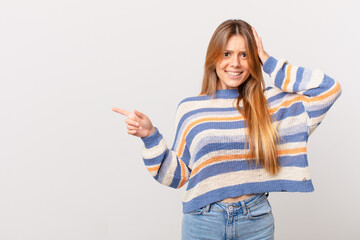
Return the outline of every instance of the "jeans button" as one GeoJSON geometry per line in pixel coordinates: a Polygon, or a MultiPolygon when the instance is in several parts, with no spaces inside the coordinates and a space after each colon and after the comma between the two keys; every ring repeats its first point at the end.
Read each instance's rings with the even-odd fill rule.
{"type": "Polygon", "coordinates": [[[233,206],[229,206],[229,211],[232,211],[233,210],[233,206]]]}

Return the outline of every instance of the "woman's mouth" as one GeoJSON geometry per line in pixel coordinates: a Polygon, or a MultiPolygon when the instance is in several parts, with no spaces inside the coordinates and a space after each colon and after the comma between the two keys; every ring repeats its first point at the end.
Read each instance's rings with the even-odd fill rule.
{"type": "Polygon", "coordinates": [[[232,79],[237,79],[241,77],[243,72],[239,71],[225,71],[228,77],[232,79]]]}

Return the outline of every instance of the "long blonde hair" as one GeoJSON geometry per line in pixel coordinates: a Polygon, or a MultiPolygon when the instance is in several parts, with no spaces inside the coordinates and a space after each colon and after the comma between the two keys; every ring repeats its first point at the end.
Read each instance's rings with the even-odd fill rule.
{"type": "Polygon", "coordinates": [[[244,115],[247,127],[246,133],[247,137],[249,152],[249,160],[255,159],[256,165],[261,164],[266,171],[274,175],[278,173],[281,167],[280,166],[277,154],[277,141],[279,141],[279,134],[273,122],[276,118],[270,112],[269,104],[264,94],[265,86],[255,40],[250,25],[244,21],[240,20],[227,20],[218,26],[213,35],[208,46],[204,68],[204,73],[201,92],[200,95],[209,95],[214,97],[217,89],[217,85],[219,80],[215,70],[217,62],[221,60],[228,40],[232,35],[240,35],[244,37],[246,44],[247,59],[250,70],[250,76],[237,88],[239,95],[236,102],[236,107],[239,112],[244,115]],[[243,109],[238,105],[243,98],[243,109]]]}

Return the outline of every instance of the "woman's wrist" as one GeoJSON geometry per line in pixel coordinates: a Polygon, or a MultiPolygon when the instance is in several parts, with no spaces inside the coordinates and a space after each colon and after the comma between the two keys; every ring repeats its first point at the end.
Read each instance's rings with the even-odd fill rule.
{"type": "Polygon", "coordinates": [[[150,131],[150,132],[148,136],[150,136],[155,133],[156,130],[154,126],[150,131]]]}
{"type": "Polygon", "coordinates": [[[259,55],[262,65],[264,65],[264,64],[269,57],[269,55],[264,51],[261,55],[260,57],[259,55]]]}

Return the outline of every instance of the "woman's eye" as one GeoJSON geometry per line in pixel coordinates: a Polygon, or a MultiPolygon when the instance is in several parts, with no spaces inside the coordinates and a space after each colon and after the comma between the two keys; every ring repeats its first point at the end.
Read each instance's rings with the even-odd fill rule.
{"type": "Polygon", "coordinates": [[[226,57],[228,57],[230,54],[231,53],[225,52],[224,55],[226,57]]]}
{"type": "Polygon", "coordinates": [[[245,57],[247,56],[246,53],[242,53],[241,56],[242,57],[246,58],[245,57]]]}

